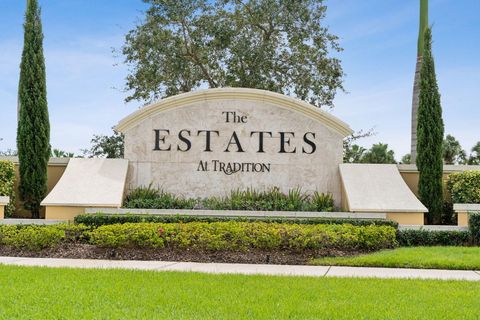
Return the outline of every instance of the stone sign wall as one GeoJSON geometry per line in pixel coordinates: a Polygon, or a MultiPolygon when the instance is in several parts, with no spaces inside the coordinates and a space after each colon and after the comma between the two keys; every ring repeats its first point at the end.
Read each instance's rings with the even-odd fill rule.
{"type": "Polygon", "coordinates": [[[265,91],[248,89],[210,89],[173,97],[143,108],[121,121],[117,129],[125,134],[125,156],[130,162],[127,184],[128,188],[152,184],[172,193],[189,197],[223,196],[233,189],[263,189],[275,186],[285,192],[292,188],[300,187],[304,191],[332,192],[337,204],[342,200],[338,165],[342,162],[342,139],[351,132],[347,125],[327,113],[296,99],[265,91]]]}

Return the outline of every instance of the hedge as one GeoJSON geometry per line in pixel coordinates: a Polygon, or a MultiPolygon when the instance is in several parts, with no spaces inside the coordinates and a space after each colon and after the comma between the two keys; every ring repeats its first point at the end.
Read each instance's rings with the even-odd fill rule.
{"type": "Polygon", "coordinates": [[[238,190],[231,191],[229,195],[225,197],[213,197],[202,199],[183,198],[159,189],[153,188],[151,185],[147,187],[140,187],[133,190],[129,193],[124,203],[124,208],[155,209],[198,209],[221,210],[242,210],[265,211],[334,211],[334,201],[332,195],[316,192],[312,194],[304,193],[299,188],[289,190],[287,194],[282,193],[278,188],[273,188],[263,191],[259,191],[252,189],[248,189],[244,191],[238,190]]]}
{"type": "Polygon", "coordinates": [[[469,219],[468,220],[469,229],[473,239],[476,244],[480,244],[480,212],[470,212],[468,215],[469,219]]]}
{"type": "Polygon", "coordinates": [[[368,219],[334,218],[294,218],[270,217],[266,218],[260,217],[232,217],[210,216],[167,215],[141,214],[111,214],[98,213],[94,214],[83,214],[75,217],[75,223],[96,227],[104,225],[116,224],[153,222],[158,223],[177,223],[181,222],[185,223],[194,222],[225,222],[229,221],[250,222],[270,222],[283,223],[306,224],[350,224],[356,226],[367,226],[371,225],[386,226],[390,226],[396,229],[398,228],[398,223],[390,220],[368,219]]]}
{"type": "Polygon", "coordinates": [[[322,225],[310,225],[231,221],[227,222],[155,223],[132,223],[108,225],[93,228],[82,225],[24,226],[0,226],[0,244],[23,250],[38,251],[49,248],[54,248],[62,244],[73,243],[85,243],[108,248],[160,248],[186,250],[230,251],[263,250],[290,250],[294,251],[309,250],[318,250],[365,251],[395,247],[397,243],[395,238],[396,230],[389,226],[382,226],[322,225]]]}
{"type": "Polygon", "coordinates": [[[132,223],[109,225],[98,227],[89,233],[91,243],[100,247],[119,248],[166,248],[186,250],[232,251],[243,251],[255,249],[264,250],[293,250],[291,251],[330,249],[353,251],[358,250],[375,250],[395,247],[397,243],[395,236],[396,230],[389,226],[320,225],[310,225],[288,224],[257,222],[231,222],[225,222],[157,223],[132,223]]]}
{"type": "Polygon", "coordinates": [[[480,171],[465,171],[463,172],[453,173],[449,175],[447,183],[447,188],[451,195],[453,203],[480,203],[480,171]]]}
{"type": "Polygon", "coordinates": [[[15,166],[13,162],[4,160],[0,160],[0,196],[6,196],[10,197],[10,201],[6,208],[5,212],[5,216],[8,217],[12,216],[15,211],[15,192],[14,188],[15,180],[15,166]]]}
{"type": "Polygon", "coordinates": [[[82,241],[88,238],[86,232],[91,228],[81,225],[76,225],[61,224],[57,225],[46,226],[34,225],[0,225],[0,245],[6,245],[14,247],[18,249],[24,249],[32,251],[38,251],[43,249],[55,247],[62,243],[82,241]]]}
{"type": "Polygon", "coordinates": [[[468,231],[444,231],[422,230],[397,230],[397,239],[400,246],[464,246],[471,244],[471,233],[468,231]]]}

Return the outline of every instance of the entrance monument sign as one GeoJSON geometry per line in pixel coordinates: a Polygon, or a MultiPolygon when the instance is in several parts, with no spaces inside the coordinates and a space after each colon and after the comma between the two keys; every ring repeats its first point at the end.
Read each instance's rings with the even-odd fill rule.
{"type": "Polygon", "coordinates": [[[166,191],[189,197],[223,196],[231,190],[251,188],[260,190],[271,187],[278,187],[284,192],[299,186],[304,191],[315,191],[332,193],[338,205],[341,199],[341,187],[339,167],[343,157],[343,139],[352,132],[347,125],[330,114],[302,101],[279,94],[260,90],[236,88],[204,90],[175,96],[145,107],[123,119],[116,128],[125,135],[125,157],[130,164],[127,182],[127,189],[152,184],[166,191]]]}

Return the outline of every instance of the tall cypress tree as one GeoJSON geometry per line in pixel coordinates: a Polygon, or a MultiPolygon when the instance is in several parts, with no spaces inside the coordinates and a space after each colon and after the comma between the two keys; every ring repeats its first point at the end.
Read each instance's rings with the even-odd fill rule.
{"type": "Polygon", "coordinates": [[[33,218],[39,218],[40,204],[47,192],[47,169],[50,152],[50,128],[47,101],[45,62],[43,51],[43,36],[39,5],[37,0],[27,0],[27,6],[24,27],[24,45],[20,69],[20,76],[18,98],[19,115],[17,133],[17,143],[19,162],[20,183],[19,187],[20,195],[26,209],[30,210],[33,218]]]}
{"type": "Polygon", "coordinates": [[[432,37],[431,28],[427,28],[424,35],[424,45],[423,58],[420,76],[420,87],[418,117],[417,135],[418,139],[416,163],[420,174],[419,181],[419,193],[421,201],[429,209],[428,218],[428,223],[439,224],[443,208],[443,162],[442,155],[444,128],[440,98],[436,77],[433,55],[432,54],[432,37]]]}

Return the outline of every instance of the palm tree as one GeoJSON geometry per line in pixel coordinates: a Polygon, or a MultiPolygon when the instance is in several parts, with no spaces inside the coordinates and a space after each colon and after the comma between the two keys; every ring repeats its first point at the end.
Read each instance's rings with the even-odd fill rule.
{"type": "Polygon", "coordinates": [[[417,118],[419,98],[420,86],[420,73],[422,61],[422,56],[424,44],[424,35],[425,31],[428,26],[428,0],[420,0],[420,24],[418,41],[417,50],[417,58],[416,67],[413,90],[412,107],[411,134],[411,163],[416,164],[417,148],[417,118]]]}
{"type": "Polygon", "coordinates": [[[74,153],[67,152],[59,149],[52,149],[51,152],[51,157],[56,158],[71,158],[75,157],[74,153]]]}

